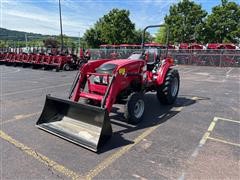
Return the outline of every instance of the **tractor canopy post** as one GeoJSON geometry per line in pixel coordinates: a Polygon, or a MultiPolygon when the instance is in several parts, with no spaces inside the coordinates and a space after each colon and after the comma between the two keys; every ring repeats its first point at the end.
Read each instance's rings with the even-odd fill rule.
{"type": "Polygon", "coordinates": [[[167,33],[166,42],[167,46],[166,55],[166,58],[168,53],[169,39],[169,26],[166,24],[162,24],[158,25],[150,25],[144,28],[142,35],[142,41],[141,45],[142,53],[144,54],[145,37],[146,30],[150,28],[165,27],[167,28],[167,33]]]}

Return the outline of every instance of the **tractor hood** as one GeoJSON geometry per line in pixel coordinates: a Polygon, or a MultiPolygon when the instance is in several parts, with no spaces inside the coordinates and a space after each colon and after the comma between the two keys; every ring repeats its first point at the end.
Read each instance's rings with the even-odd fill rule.
{"type": "Polygon", "coordinates": [[[145,61],[143,60],[136,60],[122,59],[116,59],[118,60],[113,60],[105,62],[104,64],[113,64],[119,66],[117,67],[122,66],[127,66],[133,64],[139,64],[144,65],[145,61]]]}
{"type": "Polygon", "coordinates": [[[96,67],[96,71],[97,73],[112,74],[116,69],[117,71],[121,68],[124,68],[124,71],[131,72],[139,72],[140,68],[145,65],[145,61],[143,60],[135,60],[123,59],[119,59],[117,60],[111,60],[104,63],[97,68],[96,67]]]}
{"type": "Polygon", "coordinates": [[[98,73],[111,74],[112,74],[115,69],[116,69],[117,65],[115,64],[109,63],[105,63],[101,65],[97,68],[96,69],[97,74],[98,73]]]}

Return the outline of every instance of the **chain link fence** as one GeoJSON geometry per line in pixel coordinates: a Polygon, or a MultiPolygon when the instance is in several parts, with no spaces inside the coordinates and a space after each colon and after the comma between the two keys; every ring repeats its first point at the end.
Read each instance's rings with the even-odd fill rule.
{"type": "MultiPolygon", "coordinates": [[[[176,64],[189,65],[207,66],[228,67],[240,67],[240,50],[228,50],[224,49],[210,50],[181,50],[169,49],[168,52],[168,56],[173,57],[173,60],[174,58],[176,64]]],[[[90,50],[91,54],[91,58],[92,60],[97,59],[125,59],[129,57],[132,53],[138,53],[142,51],[138,49],[92,49],[90,50]]],[[[166,56],[166,49],[146,49],[145,51],[149,53],[149,58],[159,58],[160,60],[165,58],[166,56]]]]}
{"type": "MultiPolygon", "coordinates": [[[[168,56],[172,56],[175,61],[175,64],[190,65],[206,66],[229,67],[240,67],[240,50],[217,49],[215,50],[205,50],[189,49],[185,50],[168,49],[168,56]]],[[[136,53],[141,53],[141,49],[90,49],[90,56],[92,60],[99,59],[127,59],[131,54],[136,53]]],[[[158,58],[161,60],[166,57],[166,49],[150,48],[146,48],[144,52],[148,53],[148,58],[152,61],[158,58]]],[[[9,52],[14,52],[19,53],[21,49],[21,51],[31,53],[38,53],[42,51],[51,52],[57,49],[48,49],[30,48],[28,49],[0,48],[0,53],[9,52]]],[[[72,50],[67,48],[67,52],[71,54],[79,55],[80,50],[78,49],[72,50]]]]}

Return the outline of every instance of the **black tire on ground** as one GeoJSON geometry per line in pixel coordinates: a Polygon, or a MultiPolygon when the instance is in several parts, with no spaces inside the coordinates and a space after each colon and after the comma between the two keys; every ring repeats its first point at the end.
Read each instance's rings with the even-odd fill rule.
{"type": "Polygon", "coordinates": [[[57,66],[55,69],[56,72],[59,72],[60,70],[59,66],[58,68],[57,66]]]}
{"type": "Polygon", "coordinates": [[[140,122],[143,118],[143,116],[145,108],[144,102],[143,95],[142,93],[135,92],[131,94],[130,94],[127,101],[126,106],[125,104],[125,109],[124,116],[127,120],[129,124],[136,124],[140,122]]]}
{"type": "Polygon", "coordinates": [[[37,69],[38,68],[37,65],[32,65],[32,69],[37,69]]]}
{"type": "Polygon", "coordinates": [[[68,71],[72,70],[71,69],[70,65],[68,64],[64,64],[63,69],[63,70],[68,71]]]}
{"type": "Polygon", "coordinates": [[[169,105],[174,103],[177,97],[179,91],[180,79],[178,71],[175,69],[170,69],[167,73],[165,77],[164,82],[162,85],[157,88],[157,97],[160,102],[160,103],[164,104],[169,105]]]}

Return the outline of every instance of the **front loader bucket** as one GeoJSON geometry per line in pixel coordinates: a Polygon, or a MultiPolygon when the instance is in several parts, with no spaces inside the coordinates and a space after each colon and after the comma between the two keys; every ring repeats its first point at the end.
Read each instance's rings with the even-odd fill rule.
{"type": "Polygon", "coordinates": [[[72,142],[96,152],[97,152],[99,148],[105,141],[111,137],[112,133],[112,129],[109,118],[107,110],[102,108],[84,104],[74,102],[53,97],[47,95],[45,105],[42,113],[39,119],[36,124],[36,126],[43,130],[44,130],[62,138],[72,142]]]}

